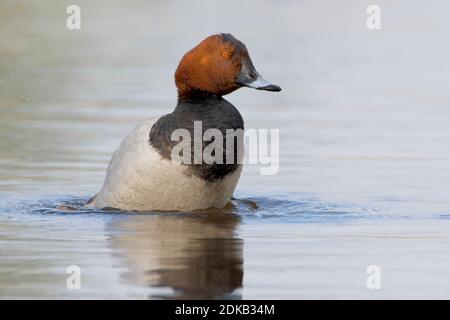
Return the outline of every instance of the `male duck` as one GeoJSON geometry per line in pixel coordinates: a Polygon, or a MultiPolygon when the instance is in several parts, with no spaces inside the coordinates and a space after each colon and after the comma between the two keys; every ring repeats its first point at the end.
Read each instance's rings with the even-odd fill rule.
{"type": "MultiPolygon", "coordinates": [[[[245,45],[230,34],[217,34],[208,37],[194,48],[184,55],[175,73],[175,80],[178,91],[178,104],[173,112],[165,116],[149,119],[140,124],[123,140],[110,161],[102,189],[86,205],[100,208],[109,207],[118,209],[143,211],[148,210],[184,210],[188,211],[213,207],[222,208],[230,201],[242,170],[242,165],[236,155],[243,154],[235,147],[230,151],[225,148],[214,150],[225,158],[228,151],[234,153],[234,163],[225,162],[209,163],[205,161],[186,163],[172,160],[171,153],[178,141],[172,141],[172,134],[175,129],[183,128],[194,135],[194,121],[201,121],[202,133],[211,128],[218,129],[227,137],[227,129],[244,129],[244,123],[239,111],[230,103],[221,97],[243,87],[247,87],[270,91],[281,91],[280,87],[269,83],[263,79],[255,69],[245,45]]],[[[201,142],[200,146],[204,149],[209,142],[201,142]]],[[[240,136],[237,145],[242,146],[242,136],[240,136]]]]}

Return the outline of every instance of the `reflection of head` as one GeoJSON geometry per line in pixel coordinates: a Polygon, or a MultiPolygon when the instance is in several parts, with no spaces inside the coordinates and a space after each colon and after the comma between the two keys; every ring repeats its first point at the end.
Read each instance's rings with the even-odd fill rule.
{"type": "Polygon", "coordinates": [[[114,232],[112,236],[113,246],[118,249],[129,270],[125,277],[130,281],[136,284],[156,288],[156,293],[151,295],[166,298],[195,299],[227,298],[237,289],[242,286],[243,273],[242,240],[235,237],[235,229],[240,217],[230,214],[215,213],[209,214],[197,213],[186,215],[160,214],[156,215],[142,215],[130,216],[116,224],[112,225],[114,232]],[[167,288],[173,289],[176,293],[167,294],[167,288]]]}

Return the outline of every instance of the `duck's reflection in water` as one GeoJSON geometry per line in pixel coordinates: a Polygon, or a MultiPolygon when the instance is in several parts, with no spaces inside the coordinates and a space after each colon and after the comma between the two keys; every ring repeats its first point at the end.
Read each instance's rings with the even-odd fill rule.
{"type": "Polygon", "coordinates": [[[191,214],[152,214],[130,215],[111,224],[111,235],[112,243],[129,270],[124,276],[128,281],[143,286],[152,287],[150,298],[183,299],[241,299],[240,290],[243,278],[243,240],[236,238],[236,228],[240,220],[239,216],[229,213],[193,213],[191,214]]]}

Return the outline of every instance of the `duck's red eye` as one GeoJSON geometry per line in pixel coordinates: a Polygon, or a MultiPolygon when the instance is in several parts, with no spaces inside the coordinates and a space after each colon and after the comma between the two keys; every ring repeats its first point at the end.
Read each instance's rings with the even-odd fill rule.
{"type": "Polygon", "coordinates": [[[222,53],[222,57],[227,58],[230,56],[229,52],[225,51],[223,52],[222,53]]]}

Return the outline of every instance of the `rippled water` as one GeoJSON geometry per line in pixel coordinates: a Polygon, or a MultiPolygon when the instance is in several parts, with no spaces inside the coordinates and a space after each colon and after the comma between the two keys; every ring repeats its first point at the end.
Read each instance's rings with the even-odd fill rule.
{"type": "Polygon", "coordinates": [[[225,298],[230,299],[253,298],[450,298],[450,193],[450,150],[447,145],[450,134],[449,55],[447,1],[435,1],[432,7],[416,0],[405,4],[389,1],[378,1],[382,11],[382,30],[370,31],[365,27],[367,1],[342,1],[337,4],[325,1],[231,1],[214,4],[208,2],[136,1],[78,1],[82,11],[82,31],[70,31],[65,28],[67,2],[46,0],[35,3],[23,1],[2,1],[0,5],[0,298],[225,298]],[[123,136],[142,119],[170,112],[176,103],[173,73],[182,54],[207,35],[217,32],[230,32],[246,43],[258,71],[284,89],[279,95],[243,89],[227,97],[241,112],[248,128],[280,128],[280,172],[275,176],[260,176],[258,166],[246,165],[235,195],[237,199],[228,209],[190,213],[138,213],[87,209],[82,206],[101,186],[108,160],[123,136]],[[67,266],[79,265],[82,273],[82,290],[66,289],[67,266]],[[382,272],[382,290],[367,290],[367,266],[378,265],[382,272]]]}

